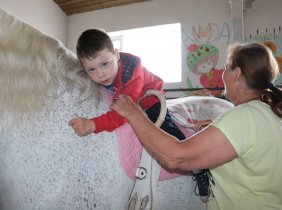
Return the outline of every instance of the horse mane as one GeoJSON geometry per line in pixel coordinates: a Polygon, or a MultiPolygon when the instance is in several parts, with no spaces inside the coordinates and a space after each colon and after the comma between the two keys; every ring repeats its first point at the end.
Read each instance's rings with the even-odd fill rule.
{"type": "Polygon", "coordinates": [[[0,89],[0,117],[11,117],[16,120],[21,117],[33,115],[35,113],[42,110],[46,104],[46,101],[57,96],[59,87],[63,86],[65,91],[71,91],[75,88],[78,88],[81,94],[86,99],[93,96],[99,101],[99,89],[97,85],[88,78],[75,54],[66,48],[59,40],[47,35],[24,22],[0,8],[0,89]]]}

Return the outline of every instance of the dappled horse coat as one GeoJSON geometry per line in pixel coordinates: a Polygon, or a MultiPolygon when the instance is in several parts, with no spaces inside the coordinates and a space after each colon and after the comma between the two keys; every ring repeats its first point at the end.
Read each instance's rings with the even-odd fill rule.
{"type": "MultiPolygon", "coordinates": [[[[120,164],[119,155],[115,132],[106,132],[81,138],[76,136],[67,124],[68,120],[76,116],[90,117],[104,113],[108,110],[109,101],[101,94],[101,90],[86,77],[75,55],[63,46],[58,40],[46,35],[8,13],[0,9],[0,206],[0,210],[61,209],[85,209],[121,210],[126,209],[128,200],[134,181],[126,175],[120,164]]],[[[159,182],[158,189],[158,209],[165,210],[178,209],[200,209],[205,207],[194,194],[194,184],[190,176],[181,176],[168,180],[159,182]]]]}

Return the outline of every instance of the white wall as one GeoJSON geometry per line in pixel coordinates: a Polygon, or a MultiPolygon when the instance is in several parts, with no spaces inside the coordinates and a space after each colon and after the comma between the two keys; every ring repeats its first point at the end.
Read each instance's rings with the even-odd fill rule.
{"type": "Polygon", "coordinates": [[[263,29],[267,27],[269,28],[269,30],[282,25],[282,0],[256,0],[253,4],[251,9],[247,10],[245,14],[245,34],[248,34],[256,32],[256,29],[263,29]]]}
{"type": "MultiPolygon", "coordinates": [[[[157,25],[180,22],[184,32],[182,35],[182,62],[183,80],[181,84],[174,84],[168,87],[187,87],[186,77],[190,79],[193,87],[196,87],[199,83],[199,75],[194,74],[187,68],[186,57],[188,53],[187,47],[193,43],[199,44],[210,44],[219,48],[219,59],[216,68],[218,70],[222,69],[225,61],[225,54],[227,45],[233,42],[232,31],[232,27],[231,12],[229,0],[153,0],[151,1],[118,7],[109,8],[96,11],[77,14],[69,16],[67,45],[71,50],[75,51],[75,45],[80,34],[85,30],[89,28],[103,28],[109,32],[129,29],[157,25]],[[204,35],[206,32],[207,36],[204,35]]],[[[244,13],[243,22],[243,30],[245,34],[245,38],[251,34],[255,34],[258,28],[261,32],[267,28],[273,30],[273,27],[276,27],[276,33],[281,25],[282,15],[282,0],[255,0],[251,9],[249,9],[244,13]]],[[[278,47],[282,48],[282,41],[280,38],[278,47]]],[[[212,82],[216,82],[217,78],[212,82]]]]}
{"type": "Polygon", "coordinates": [[[60,40],[66,45],[67,33],[67,15],[51,0],[0,0],[0,7],[6,11],[16,16],[21,19],[25,22],[46,33],[47,34],[60,40]]]}
{"type": "Polygon", "coordinates": [[[269,1],[261,0],[256,0],[253,4],[252,8],[246,12],[244,24],[245,24],[245,38],[249,41],[254,41],[265,42],[263,41],[271,42],[276,46],[271,49],[275,49],[274,54],[276,57],[280,66],[280,73],[275,83],[282,86],[282,0],[267,0],[269,1]]]}
{"type": "MultiPolygon", "coordinates": [[[[105,9],[68,16],[51,0],[0,0],[0,7],[4,8],[37,28],[59,39],[70,49],[75,52],[75,45],[80,34],[85,30],[89,28],[103,28],[109,32],[149,26],[173,23],[181,23],[183,31],[182,36],[182,62],[183,80],[181,84],[173,84],[168,87],[175,88],[189,86],[186,78],[190,79],[193,87],[202,87],[199,83],[200,76],[192,73],[187,66],[186,57],[189,52],[187,48],[194,43],[199,45],[204,44],[210,44],[217,47],[219,51],[219,59],[215,69],[219,70],[224,66],[226,46],[232,42],[232,24],[229,0],[156,0],[105,9]]],[[[282,56],[281,24],[282,16],[282,0],[255,0],[252,7],[245,12],[243,20],[244,26],[245,38],[251,37],[260,37],[264,35],[267,28],[269,33],[275,29],[277,36],[280,26],[280,37],[275,36],[277,43],[277,55],[282,56]],[[256,33],[259,29],[259,34],[256,33]]]]}
{"type": "Polygon", "coordinates": [[[229,21],[230,13],[229,5],[227,0],[159,0],[151,0],[153,1],[144,2],[136,4],[132,4],[119,7],[114,7],[91,12],[82,13],[69,16],[68,29],[68,38],[67,44],[70,49],[74,50],[77,39],[81,32],[89,28],[103,28],[107,31],[116,31],[149,26],[173,23],[179,22],[183,24],[183,26],[187,28],[191,27],[196,23],[202,23],[226,20],[229,21]]]}
{"type": "MultiPolygon", "coordinates": [[[[230,6],[227,0],[155,0],[136,4],[132,4],[124,6],[111,8],[69,16],[67,45],[71,50],[75,51],[75,45],[80,34],[85,30],[89,28],[102,28],[109,32],[129,29],[149,26],[173,23],[180,23],[183,30],[189,37],[182,35],[183,42],[182,51],[182,62],[183,80],[181,84],[178,83],[172,84],[166,87],[172,88],[185,87],[187,86],[186,81],[187,74],[191,73],[188,69],[186,61],[187,47],[196,41],[199,44],[209,42],[216,45],[221,49],[220,53],[224,55],[227,43],[231,41],[230,30],[225,38],[220,35],[222,28],[225,23],[230,27],[230,6]],[[210,40],[203,36],[197,38],[202,40],[196,40],[196,35],[192,33],[194,27],[198,34],[207,29],[210,36],[210,40]],[[201,27],[204,29],[199,29],[201,27]]],[[[198,79],[199,75],[190,75],[189,77],[194,86],[198,84],[198,79]]],[[[220,56],[219,59],[218,65],[222,67],[224,60],[224,56],[220,56]]],[[[170,62],[166,60],[165,62],[170,62]]]]}
{"type": "Polygon", "coordinates": [[[270,39],[271,41],[275,41],[273,36],[274,34],[274,28],[275,30],[276,36],[275,38],[277,42],[277,53],[282,57],[281,29],[282,31],[282,0],[270,0],[267,2],[264,0],[256,0],[253,4],[252,8],[246,12],[244,24],[245,24],[245,38],[249,39],[251,34],[255,41],[257,37],[259,41],[264,41],[264,39],[270,39]],[[280,32],[278,31],[280,26],[280,32]]]}

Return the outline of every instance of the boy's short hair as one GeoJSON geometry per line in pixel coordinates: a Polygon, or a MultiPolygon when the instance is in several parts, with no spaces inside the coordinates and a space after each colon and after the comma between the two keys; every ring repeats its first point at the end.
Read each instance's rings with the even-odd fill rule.
{"type": "Polygon", "coordinates": [[[114,47],[110,37],[109,36],[104,30],[100,29],[88,29],[81,34],[77,42],[76,51],[77,51],[77,55],[79,59],[83,58],[87,58],[91,57],[94,58],[97,56],[97,52],[107,49],[112,52],[114,52],[114,47]]]}

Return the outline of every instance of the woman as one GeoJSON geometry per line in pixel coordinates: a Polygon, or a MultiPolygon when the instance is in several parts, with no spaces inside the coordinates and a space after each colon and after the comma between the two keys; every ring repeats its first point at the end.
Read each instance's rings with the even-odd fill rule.
{"type": "Polygon", "coordinates": [[[236,107],[224,113],[207,127],[185,141],[179,142],[173,137],[155,127],[127,96],[123,95],[110,107],[128,120],[146,150],[162,164],[172,169],[179,169],[187,171],[209,168],[212,174],[215,183],[212,187],[214,197],[210,197],[208,204],[208,209],[239,210],[282,209],[282,120],[282,91],[271,84],[279,72],[277,62],[269,49],[259,43],[235,44],[229,47],[223,78],[225,89],[225,94],[236,107]]]}

